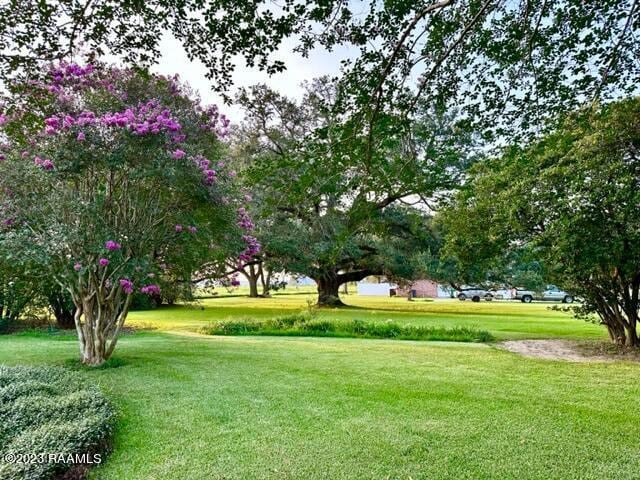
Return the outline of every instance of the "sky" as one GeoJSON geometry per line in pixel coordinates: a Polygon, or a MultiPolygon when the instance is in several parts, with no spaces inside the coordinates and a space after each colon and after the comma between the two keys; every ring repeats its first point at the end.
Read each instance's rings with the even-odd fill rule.
{"type": "MultiPolygon", "coordinates": [[[[307,59],[294,52],[295,40],[291,39],[285,41],[275,57],[285,62],[287,69],[283,72],[270,76],[256,68],[247,68],[241,59],[233,76],[232,94],[238,87],[244,87],[259,83],[265,83],[280,92],[288,96],[298,98],[302,96],[303,91],[300,85],[303,81],[324,75],[338,75],[340,66],[340,61],[345,58],[354,57],[355,53],[345,48],[338,49],[332,52],[315,48],[307,59]]],[[[205,104],[218,104],[223,112],[234,122],[239,122],[243,116],[242,111],[237,105],[225,105],[221,97],[212,90],[212,82],[205,77],[206,70],[200,61],[190,61],[180,43],[169,34],[165,34],[160,44],[161,57],[157,65],[152,68],[156,72],[169,75],[179,73],[182,80],[186,80],[200,95],[205,104]]]]}

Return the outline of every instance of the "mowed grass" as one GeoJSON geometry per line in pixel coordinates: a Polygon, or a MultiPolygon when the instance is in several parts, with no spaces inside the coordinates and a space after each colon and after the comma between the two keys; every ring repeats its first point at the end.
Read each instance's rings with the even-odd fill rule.
{"type": "MultiPolygon", "coordinates": [[[[638,409],[640,365],[631,363],[576,363],[527,359],[489,345],[356,339],[260,337],[218,337],[146,331],[122,337],[110,368],[80,369],[81,375],[101,386],[119,411],[114,450],[104,465],[91,472],[91,478],[103,480],[300,479],[637,479],[640,466],[638,409]]],[[[0,336],[0,364],[72,365],[77,357],[77,343],[71,338],[30,335],[0,336]]]]}
{"type": "MultiPolygon", "coordinates": [[[[603,327],[574,319],[570,314],[549,310],[550,303],[490,302],[473,303],[454,300],[416,301],[410,302],[403,298],[365,297],[354,295],[342,296],[348,307],[337,309],[319,309],[317,318],[329,320],[353,320],[391,322],[429,327],[466,327],[489,331],[498,339],[545,338],[595,339],[606,339],[606,332],[603,327]]],[[[259,298],[253,299],[242,296],[227,296],[205,299],[188,306],[163,307],[157,310],[132,312],[128,320],[129,325],[150,326],[162,330],[187,330],[195,332],[213,322],[251,318],[261,320],[301,311],[316,300],[313,293],[297,294],[275,295],[271,298],[259,298]]]]}

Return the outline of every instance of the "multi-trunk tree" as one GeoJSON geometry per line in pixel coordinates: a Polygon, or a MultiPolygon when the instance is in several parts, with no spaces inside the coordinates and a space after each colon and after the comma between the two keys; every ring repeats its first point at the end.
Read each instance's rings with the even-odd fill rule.
{"type": "Polygon", "coordinates": [[[568,117],[557,131],[526,147],[513,147],[500,157],[479,163],[472,169],[469,180],[443,215],[448,237],[445,250],[457,259],[463,270],[473,264],[490,268],[507,252],[527,247],[544,263],[545,277],[585,301],[576,313],[589,318],[596,316],[607,329],[613,342],[634,347],[640,345],[637,331],[640,303],[640,147],[640,97],[579,111],[568,117]]]}
{"type": "Polygon", "coordinates": [[[112,355],[135,291],[150,295],[159,295],[164,277],[187,279],[202,262],[218,253],[227,255],[226,245],[244,232],[237,219],[243,205],[234,195],[233,174],[221,162],[222,148],[220,138],[227,134],[228,121],[214,107],[204,108],[177,79],[111,67],[60,63],[49,67],[42,79],[13,84],[0,119],[5,136],[0,163],[0,251],[4,253],[3,264],[34,264],[71,295],[75,308],[75,321],[83,363],[99,366],[112,355]]]}

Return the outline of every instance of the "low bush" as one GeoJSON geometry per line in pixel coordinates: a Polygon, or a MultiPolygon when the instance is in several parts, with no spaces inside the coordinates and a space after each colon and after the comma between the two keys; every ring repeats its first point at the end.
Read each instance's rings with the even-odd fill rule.
{"type": "Polygon", "coordinates": [[[97,388],[83,383],[78,375],[62,368],[46,367],[8,367],[0,365],[0,477],[4,480],[42,480],[54,478],[72,469],[82,472],[87,468],[87,464],[98,463],[96,455],[102,455],[107,452],[115,418],[112,408],[97,388]],[[60,458],[85,454],[87,461],[83,464],[60,462],[60,458]],[[28,462],[8,462],[9,458],[22,458],[28,454],[32,455],[28,462]],[[50,455],[57,455],[53,460],[50,455]]]}
{"type": "Polygon", "coordinates": [[[393,322],[366,322],[358,319],[346,320],[332,320],[320,319],[308,312],[294,314],[262,320],[245,319],[214,322],[202,329],[203,333],[214,335],[271,335],[294,336],[322,336],[368,338],[384,338],[404,340],[427,340],[469,342],[489,342],[495,339],[490,332],[468,327],[457,327],[447,328],[443,327],[403,325],[393,322]]]}

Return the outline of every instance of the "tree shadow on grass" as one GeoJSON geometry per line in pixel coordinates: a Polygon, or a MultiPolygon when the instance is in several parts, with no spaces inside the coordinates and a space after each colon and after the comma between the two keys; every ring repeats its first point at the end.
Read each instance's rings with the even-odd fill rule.
{"type": "Polygon", "coordinates": [[[91,366],[85,365],[81,363],[80,358],[75,357],[63,360],[63,365],[68,368],[74,370],[84,370],[88,371],[103,370],[118,368],[129,365],[130,361],[124,359],[120,357],[113,357],[108,360],[101,365],[97,366],[91,366]]]}

